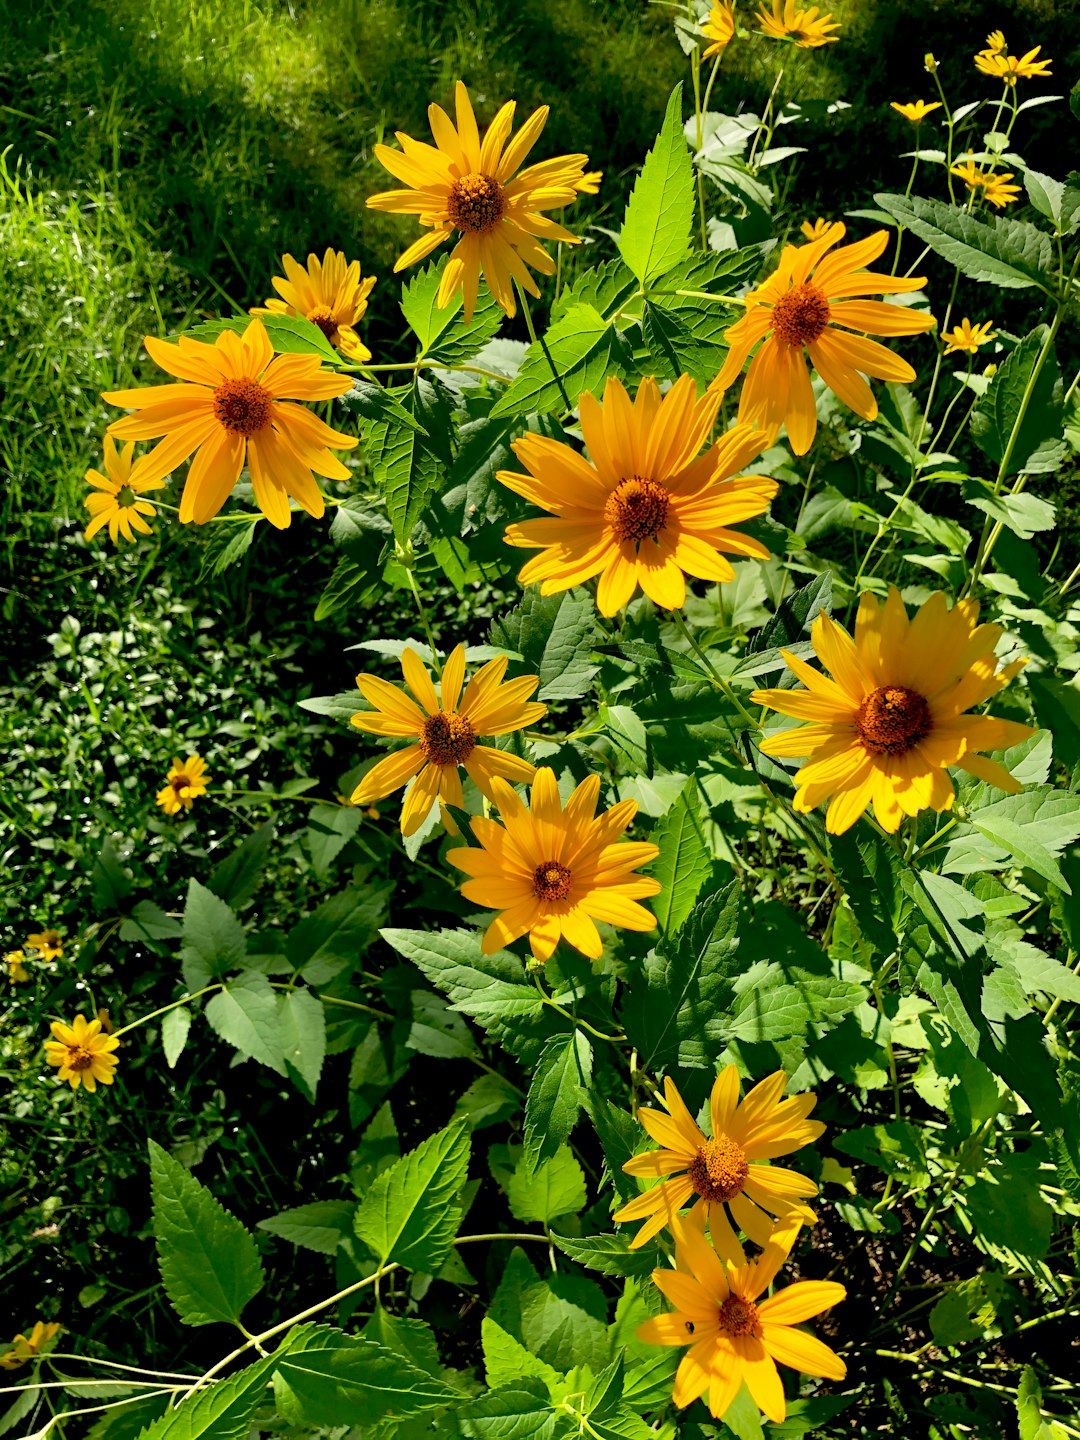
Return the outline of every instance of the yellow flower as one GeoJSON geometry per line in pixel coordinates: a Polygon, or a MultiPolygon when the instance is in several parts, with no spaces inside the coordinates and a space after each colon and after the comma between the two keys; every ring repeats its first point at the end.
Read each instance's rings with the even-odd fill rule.
{"type": "Polygon", "coordinates": [[[950,173],[963,180],[969,191],[973,193],[982,192],[989,203],[999,208],[1014,202],[1021,192],[1020,187],[1007,183],[1013,179],[1013,172],[998,174],[990,170],[984,170],[974,161],[973,152],[969,151],[963,162],[951,167],[950,173]]]}
{"type": "Polygon", "coordinates": [[[1004,35],[1001,30],[995,30],[988,35],[986,41],[986,53],[993,54],[1004,52],[1007,48],[1004,35]]]}
{"type": "Polygon", "coordinates": [[[0,1369],[13,1370],[21,1367],[37,1357],[59,1332],[61,1328],[60,1323],[47,1323],[39,1321],[34,1325],[30,1335],[17,1334],[11,1344],[11,1348],[0,1356],[0,1369]]]}
{"type": "Polygon", "coordinates": [[[95,490],[83,501],[92,518],[84,533],[85,538],[90,539],[107,524],[113,544],[119,543],[120,536],[129,541],[135,541],[135,533],[149,535],[153,530],[144,517],[156,515],[155,505],[141,497],[145,491],[163,488],[164,479],[145,478],[147,456],[132,464],[135,441],[130,441],[119,452],[111,435],[107,433],[104,438],[105,475],[94,469],[87,470],[85,480],[95,490]]]}
{"type": "Polygon", "coordinates": [[[289,495],[315,519],[324,514],[324,501],[312,472],[334,479],[349,479],[349,472],[325,447],[353,448],[358,439],[332,430],[311,412],[287,401],[331,399],[351,389],[352,379],[324,371],[317,356],[294,354],[275,356],[261,319],[254,318],[242,335],[227,329],[210,345],[182,335],[176,345],[147,336],[143,345],[160,368],[186,382],[105,393],[107,402],[139,412],[112,423],[109,433],[132,440],[168,437],[139,462],[141,484],[164,477],[195,452],[180,502],[180,522],[205,523],[220,511],[247,461],[256,502],[267,519],[279,529],[290,525],[289,495]]]}
{"type": "Polygon", "coordinates": [[[98,1083],[111,1084],[114,1079],[114,1070],[118,1062],[114,1052],[121,1043],[115,1036],[103,1034],[101,1021],[97,1019],[87,1022],[82,1014],[77,1014],[70,1026],[58,1021],[52,1022],[50,1028],[54,1039],[45,1043],[46,1061],[50,1065],[59,1067],[58,1078],[69,1083],[74,1090],[81,1084],[92,1094],[98,1083]]]}
{"type": "Polygon", "coordinates": [[[890,102],[892,108],[912,123],[919,125],[926,116],[941,106],[941,102],[926,102],[920,99],[914,102],[904,104],[896,102],[890,102]]]}
{"type": "Polygon", "coordinates": [[[924,67],[927,72],[932,74],[936,72],[938,68],[938,63],[932,52],[926,52],[924,55],[924,67]]]}
{"type": "Polygon", "coordinates": [[[465,647],[459,644],[448,658],[441,674],[441,701],[427,669],[415,651],[406,647],[401,656],[402,675],[415,700],[399,688],[373,675],[361,673],[355,679],[362,696],[376,709],[352,715],[352,724],[365,733],[391,738],[412,738],[417,742],[381,760],[360,782],[351,796],[351,804],[367,806],[415,780],[403,802],[400,825],[404,836],[417,832],[438,800],[461,808],[464,804],[459,765],[488,799],[495,799],[494,780],[499,777],[526,783],[535,775],[532,764],[505,751],[477,743],[478,738],[512,733],[531,725],[546,713],[546,705],[527,701],[540,682],[538,676],[524,676],[503,684],[508,662],[502,655],[485,664],[472,678],[462,694],[465,668],[465,647]]]}
{"type": "Polygon", "coordinates": [[[861,595],[854,638],[823,613],[814,621],[811,638],[815,654],[830,668],[832,679],[784,650],[787,665],[806,687],[756,691],[751,698],[781,713],[810,723],[772,734],[760,747],[769,756],[812,757],[796,774],[795,810],[806,813],[829,798],[826,827],[831,834],[847,831],[872,802],[879,825],[894,833],[903,817],[929,807],[939,812],[953,808],[954,789],[946,768],[953,765],[1011,794],[1022,788],[1001,764],[976,752],[1013,746],[1035,733],[1026,724],[967,712],[1004,688],[1026,663],[1018,659],[999,671],[994,652],[1003,632],[996,624],[977,625],[978,603],[968,598],[949,608],[944,593],[934,593],[910,619],[897,589],[892,586],[883,605],[870,592],[861,595]]]}
{"type": "Polygon", "coordinates": [[[763,33],[769,38],[777,40],[791,40],[800,48],[817,48],[837,41],[839,37],[828,32],[840,28],[829,12],[819,13],[819,7],[814,6],[806,10],[797,9],[796,0],[772,0],[771,12],[762,6],[756,17],[763,33]]]}
{"type": "Polygon", "coordinates": [[[702,25],[702,35],[712,43],[702,52],[702,59],[707,59],[722,52],[735,36],[735,20],[731,0],[720,0],[720,3],[714,3],[707,18],[702,25]]]}
{"type": "Polygon", "coordinates": [[[1035,47],[1021,57],[1004,54],[990,48],[975,55],[975,67],[983,74],[1002,80],[1006,86],[1015,87],[1018,78],[1042,78],[1052,75],[1049,66],[1053,63],[1051,59],[1036,60],[1041,47],[1035,47]]]}
{"type": "Polygon", "coordinates": [[[30,973],[22,962],[27,958],[23,950],[14,950],[3,955],[3,961],[7,965],[9,982],[13,984],[28,981],[32,978],[30,973]]]}
{"type": "Polygon", "coordinates": [[[190,754],[184,762],[175,757],[167,774],[167,784],[157,793],[156,802],[170,816],[178,813],[183,809],[191,809],[194,799],[208,792],[205,762],[198,754],[190,754]]]}
{"type": "Polygon", "coordinates": [[[97,1011],[97,1018],[105,1035],[111,1035],[113,1027],[108,1009],[100,1007],[97,1011]]]}
{"type": "Polygon", "coordinates": [[[996,338],[996,334],[990,332],[991,321],[972,326],[969,319],[965,317],[961,323],[952,330],[942,332],[942,339],[946,342],[945,355],[963,351],[975,354],[981,345],[996,338]]]}
{"type": "Polygon", "coordinates": [[[813,222],[804,221],[800,227],[800,231],[807,239],[812,241],[835,235],[837,239],[841,238],[846,231],[841,222],[833,222],[820,217],[813,222]]]}
{"type": "Polygon", "coordinates": [[[60,957],[63,952],[63,941],[59,931],[50,928],[28,936],[24,943],[27,948],[38,951],[42,961],[49,962],[60,957]]]}
{"type": "Polygon", "coordinates": [[[639,586],[658,606],[677,609],[686,602],[685,574],[712,581],[732,580],[734,571],[722,552],[768,558],[768,550],[758,541],[729,527],[765,511],[779,486],[761,475],[730,478],[761,452],[764,435],[749,425],[737,425],[699,455],[710,434],[721,399],[718,391],[698,399],[694,379],[683,375],[662,399],[654,379],[642,381],[633,404],[619,379],[608,378],[602,403],[586,392],[579,400],[581,430],[591,458],[587,460],[568,444],[530,433],[513,443],[514,452],[530,474],[499,471],[496,479],[552,514],[509,526],[504,537],[508,545],[541,550],[519,572],[522,585],[539,581],[542,595],[556,593],[598,576],[597,607],[607,617],[626,606],[639,586]]]}
{"type": "Polygon", "coordinates": [[[636,931],[654,930],[656,918],[636,901],[661,891],[658,881],[631,873],[656,858],[660,851],[653,843],[620,841],[638,811],[635,800],[623,800],[597,818],[595,811],[600,788],[599,776],[591,775],[579,784],[563,808],[553,770],[543,766],[535,772],[529,809],[505,781],[497,778],[491,783],[503,825],[481,816],[470,823],[480,847],[449,850],[446,859],[470,877],[461,887],[466,899],[501,912],[490,922],[482,943],[483,954],[492,954],[528,932],[533,957],[546,963],[562,939],[592,960],[601,957],[604,947],[594,921],[599,920],[636,931]]]}
{"type": "Polygon", "coordinates": [[[459,81],[456,86],[456,127],[442,108],[433,104],[428,111],[435,147],[397,131],[401,151],[377,143],[374,153],[382,165],[409,188],[371,195],[366,202],[370,208],[416,215],[428,232],[406,250],[394,265],[395,273],[421,260],[457,231],[460,236],[442,278],[437,304],[445,308],[459,289],[463,293],[465,319],[472,318],[481,272],[496,301],[510,317],[516,312],[512,281],[534,296],[540,295],[528,267],[550,276],[556,265],[539,240],[580,243],[573,234],[540,213],[570,205],[581,192],[596,193],[600,172],[584,173],[589,157],[579,154],[558,157],[518,170],[544,129],[550,108],[539,107],[511,139],[515,102],[504,103],[481,141],[467,88],[459,81]]]}
{"type": "Polygon", "coordinates": [[[674,1405],[684,1408],[705,1395],[712,1415],[720,1420],[745,1382],[754,1403],[775,1424],[784,1421],[787,1406],[777,1362],[808,1375],[839,1381],[846,1376],[846,1365],[830,1348],[799,1326],[845,1298],[845,1287],[831,1281],[800,1281],[761,1299],[790,1254],[800,1229],[797,1217],[776,1226],[756,1262],[732,1264],[721,1259],[696,1227],[688,1223],[675,1225],[677,1269],[658,1269],[651,1274],[654,1284],[676,1308],[645,1322],[636,1330],[639,1341],[666,1346],[690,1346],[677,1371],[673,1391],[674,1405]]]}
{"type": "Polygon", "coordinates": [[[314,253],[308,255],[306,270],[289,253],[282,256],[286,278],[274,276],[271,283],[281,298],[268,298],[264,307],[255,307],[249,312],[253,315],[273,314],[304,317],[316,325],[331,344],[352,360],[363,363],[371,358],[371,353],[360,340],[355,328],[367,310],[367,299],[375,283],[374,276],[361,280],[360,261],[346,262],[345,253],[327,248],[322,260],[314,253]]]}
{"type": "Polygon", "coordinates": [[[644,1107],[637,1112],[641,1124],[663,1148],[633,1157],[622,1167],[628,1174],[662,1180],[614,1213],[616,1223],[646,1219],[630,1244],[637,1249],[678,1218],[682,1207],[694,1196],[692,1215],[709,1227],[715,1246],[726,1258],[736,1260],[740,1250],[731,1220],[757,1245],[766,1244],[775,1216],[786,1217],[796,1214],[811,1222],[817,1217],[801,1202],[817,1194],[817,1184],[792,1170],[763,1163],[814,1142],[826,1129],[822,1123],[806,1119],[816,1104],[816,1095],[807,1093],[781,1100],[787,1079],[783,1069],[762,1080],[740,1101],[740,1083],[737,1068],[729,1064],[716,1078],[710,1096],[711,1139],[706,1137],[692,1117],[670,1077],[665,1077],[663,1102],[668,1113],[644,1107]]]}
{"type": "Polygon", "coordinates": [[[800,247],[785,246],[777,270],[759,287],[746,296],[746,314],[726,332],[730,348],[724,364],[710,388],[725,389],[733,383],[754,346],[764,340],[749,366],[740,399],[738,420],[765,428],[771,441],[784,423],[794,453],[804,454],[815,437],[817,421],[814,395],[803,357],[804,349],[825,384],[848,406],[866,420],[875,419],[878,407],[870,388],[858,372],[887,381],[910,382],[916,375],[910,364],[866,336],[848,333],[851,328],[885,336],[911,335],[933,327],[934,317],[912,309],[853,297],[920,290],[924,278],[902,278],[869,272],[861,268],[881,255],[889,239],[885,229],[826,255],[846,229],[837,223],[827,235],[800,247]]]}

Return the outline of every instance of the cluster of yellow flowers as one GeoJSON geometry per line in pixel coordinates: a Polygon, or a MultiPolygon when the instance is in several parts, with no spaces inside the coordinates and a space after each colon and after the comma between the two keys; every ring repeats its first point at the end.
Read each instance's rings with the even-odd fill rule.
{"type": "Polygon", "coordinates": [[[630,1245],[637,1249],[666,1227],[675,1241],[675,1268],[652,1271],[653,1282],[675,1309],[645,1322],[636,1333],[645,1342],[688,1349],[677,1370],[673,1395],[675,1405],[685,1407],[704,1395],[713,1415],[721,1419],[744,1383],[765,1417],[779,1425],[786,1416],[786,1401],[776,1362],[821,1379],[842,1380],[847,1372],[843,1361],[817,1338],[797,1326],[844,1299],[845,1287],[830,1281],[800,1281],[761,1299],[787,1260],[802,1227],[817,1220],[805,1202],[818,1193],[815,1183],[797,1172],[767,1162],[815,1142],[826,1127],[808,1118],[817,1100],[811,1092],[783,1100],[786,1077],[783,1069],[762,1080],[741,1101],[738,1070],[729,1065],[715,1079],[709,1102],[711,1138],[699,1128],[670,1077],[664,1078],[663,1110],[642,1108],[637,1118],[661,1148],[635,1156],[622,1167],[630,1175],[660,1181],[614,1213],[616,1223],[645,1220],[630,1245]],[[757,1259],[748,1263],[737,1229],[762,1250],[757,1259]]]}
{"type": "Polygon", "coordinates": [[[28,981],[32,978],[25,962],[50,963],[63,955],[63,941],[59,931],[49,928],[27,936],[21,948],[7,952],[2,957],[7,969],[8,981],[13,984],[28,981]]]}
{"type": "MultiPolygon", "coordinates": [[[[838,40],[838,35],[830,33],[840,28],[829,13],[820,11],[817,6],[800,10],[795,0],[771,0],[771,7],[762,6],[754,13],[760,33],[771,40],[787,42],[799,48],[818,48],[838,40]]],[[[703,59],[720,56],[737,34],[734,6],[731,0],[718,0],[712,7],[702,27],[702,34],[709,43],[702,53],[703,59]]]]}

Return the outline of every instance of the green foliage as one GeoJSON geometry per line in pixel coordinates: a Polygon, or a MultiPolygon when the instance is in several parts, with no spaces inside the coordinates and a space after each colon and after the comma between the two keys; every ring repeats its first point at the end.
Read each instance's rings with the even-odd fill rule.
{"type": "Polygon", "coordinates": [[[646,291],[652,281],[665,275],[690,254],[689,233],[694,201],[693,174],[682,125],[682,88],[679,84],[671,94],[661,132],[646,158],[630,198],[618,244],[622,258],[646,291]]]}
{"type": "Polygon", "coordinates": [[[469,1127],[459,1120],[426,1139],[422,1144],[381,1174],[360,1205],[355,1218],[356,1235],[377,1255],[382,1266],[392,1262],[413,1270],[436,1273],[448,1255],[463,1214],[459,1201],[466,1177],[470,1152],[469,1127]]]}

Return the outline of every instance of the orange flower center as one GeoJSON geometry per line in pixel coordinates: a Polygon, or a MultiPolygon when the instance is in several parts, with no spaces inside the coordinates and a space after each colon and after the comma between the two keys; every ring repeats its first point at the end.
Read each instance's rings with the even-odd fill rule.
{"type": "Polygon", "coordinates": [[[319,328],[327,340],[333,345],[336,341],[338,330],[337,322],[329,307],[321,306],[308,313],[306,318],[319,328]]]}
{"type": "Polygon", "coordinates": [[[68,1068],[77,1071],[82,1071],[91,1067],[93,1060],[93,1054],[83,1046],[69,1047],[67,1062],[68,1068]]]}
{"type": "Polygon", "coordinates": [[[904,686],[879,687],[865,698],[857,711],[856,725],[865,748],[871,754],[902,755],[915,746],[930,733],[933,723],[928,703],[923,696],[904,686]]]}
{"type": "Polygon", "coordinates": [[[552,902],[564,900],[569,895],[572,883],[572,873],[568,867],[557,861],[552,860],[541,864],[534,870],[533,885],[533,892],[539,899],[552,902]]]}
{"type": "Polygon", "coordinates": [[[688,1167],[687,1174],[697,1194],[709,1202],[725,1202],[742,1192],[748,1176],[748,1162],[744,1149],[728,1136],[722,1135],[699,1146],[697,1155],[688,1167]]]}
{"type": "Polygon", "coordinates": [[[447,211],[450,219],[459,230],[471,233],[485,233],[491,230],[504,215],[505,203],[502,188],[495,179],[480,173],[469,173],[454,181],[447,202],[447,211]]]}
{"type": "Polygon", "coordinates": [[[273,414],[273,398],[268,390],[258,382],[247,378],[223,380],[213,391],[213,407],[215,416],[224,428],[247,438],[264,429],[271,421],[273,414]]]}
{"type": "Polygon", "coordinates": [[[181,773],[173,778],[170,782],[172,788],[178,796],[191,787],[192,781],[188,775],[181,773]]]}
{"type": "Polygon", "coordinates": [[[468,758],[475,746],[475,731],[469,719],[462,715],[451,712],[432,715],[426,718],[422,726],[419,739],[421,749],[428,761],[439,766],[461,764],[468,758]]]}
{"type": "Polygon", "coordinates": [[[792,348],[798,348],[814,343],[827,328],[830,317],[829,302],[821,289],[811,283],[804,283],[791,289],[776,302],[772,311],[774,333],[782,343],[792,348]]]}
{"type": "Polygon", "coordinates": [[[639,543],[649,537],[655,539],[667,523],[670,506],[670,493],[662,484],[647,478],[632,476],[622,481],[609,496],[605,506],[605,520],[611,527],[618,540],[639,543]]]}
{"type": "Polygon", "coordinates": [[[741,1337],[752,1335],[760,1332],[760,1323],[755,1303],[732,1293],[719,1308],[718,1323],[721,1329],[730,1336],[741,1337]]]}

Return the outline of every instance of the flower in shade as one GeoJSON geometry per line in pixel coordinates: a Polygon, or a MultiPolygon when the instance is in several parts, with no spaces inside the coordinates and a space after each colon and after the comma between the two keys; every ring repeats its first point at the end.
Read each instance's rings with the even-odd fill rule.
{"type": "Polygon", "coordinates": [[[195,799],[207,793],[207,778],[205,762],[198,754],[191,754],[183,762],[178,758],[174,758],[167,774],[166,785],[157,793],[156,802],[170,816],[178,813],[183,809],[191,809],[195,799]]]}
{"type": "Polygon", "coordinates": [[[555,262],[539,241],[580,242],[573,234],[541,213],[571,204],[582,193],[596,193],[601,175],[584,171],[589,157],[580,154],[561,156],[519,169],[544,129],[550,108],[540,106],[512,137],[515,102],[504,103],[481,140],[466,86],[459,81],[456,86],[456,126],[439,105],[428,106],[434,147],[398,132],[400,152],[380,143],[374,147],[377,160],[408,188],[383,192],[367,198],[369,208],[416,215],[426,232],[399,257],[394,272],[415,264],[456,233],[459,238],[443,274],[436,303],[445,308],[459,290],[463,293],[465,318],[471,318],[476,302],[481,273],[498,304],[511,317],[516,311],[513,282],[536,297],[540,294],[529,268],[546,275],[554,274],[555,262]]]}
{"type": "Polygon", "coordinates": [[[905,118],[914,124],[919,125],[926,116],[941,106],[941,102],[926,102],[920,99],[914,102],[908,103],[890,102],[891,107],[905,118]]]}
{"type": "Polygon", "coordinates": [[[924,55],[924,68],[927,72],[932,74],[936,72],[938,68],[938,63],[932,52],[926,52],[924,55]]]}
{"type": "Polygon", "coordinates": [[[107,524],[111,540],[117,545],[121,536],[128,541],[135,541],[136,534],[149,535],[153,531],[146,518],[156,514],[154,504],[141,498],[145,492],[162,488],[165,482],[160,478],[146,478],[146,456],[133,464],[134,441],[129,442],[119,451],[111,435],[107,433],[104,438],[105,475],[94,469],[87,470],[85,480],[93,489],[83,503],[92,517],[83,535],[89,540],[107,524]]]}
{"type": "Polygon", "coordinates": [[[598,576],[597,607],[607,617],[626,606],[639,587],[656,605],[677,610],[686,602],[686,575],[713,581],[732,580],[735,571],[723,552],[767,559],[769,552],[759,541],[730,527],[766,511],[778,482],[761,476],[734,476],[761,452],[764,435],[751,425],[737,425],[704,451],[722,398],[717,391],[698,398],[694,379],[682,375],[662,399],[654,379],[642,381],[633,404],[619,379],[608,378],[602,403],[586,392],[579,397],[580,423],[590,460],[563,442],[528,432],[512,445],[529,474],[497,471],[498,480],[550,514],[509,526],[504,537],[509,545],[540,551],[518,573],[522,585],[540,581],[541,594],[554,594],[598,576]]]}
{"type": "MultiPolygon", "coordinates": [[[[976,54],[975,64],[978,71],[993,78],[1002,80],[1007,87],[1015,87],[1018,79],[1044,78],[1052,74],[1049,67],[1053,63],[1051,59],[1037,60],[1041,47],[1036,47],[1019,57],[1003,53],[1001,49],[989,48],[976,54]]],[[[1002,32],[995,32],[988,40],[994,40],[1002,32]]]]}
{"type": "Polygon", "coordinates": [[[37,951],[41,960],[45,962],[50,962],[62,956],[63,952],[63,941],[59,931],[50,928],[27,936],[24,944],[27,949],[37,951]]]}
{"type": "Polygon", "coordinates": [[[703,52],[702,59],[707,59],[721,54],[734,37],[736,28],[732,4],[728,0],[713,4],[709,14],[702,25],[702,34],[710,43],[703,52]]]}
{"type": "Polygon", "coordinates": [[[813,441],[817,423],[815,399],[804,359],[804,350],[825,384],[850,408],[869,421],[877,417],[877,403],[862,374],[889,381],[911,382],[916,376],[912,366],[884,346],[852,330],[887,336],[911,335],[932,328],[936,320],[926,312],[857,297],[919,290],[925,283],[924,278],[904,278],[870,272],[862,268],[883,253],[889,234],[881,229],[865,239],[828,253],[846,231],[839,223],[829,233],[802,246],[785,246],[777,270],[745,299],[747,313],[726,332],[730,350],[712,386],[723,391],[735,381],[753,347],[763,341],[750,363],[740,397],[738,420],[765,428],[771,441],[784,423],[794,452],[803,455],[813,441]]]}
{"type": "Polygon", "coordinates": [[[143,342],[153,361],[183,382],[105,393],[108,402],[137,412],[109,425],[109,433],[132,440],[167,437],[138,463],[142,486],[165,476],[194,453],[180,502],[180,521],[205,523],[221,510],[247,461],[257,506],[276,528],[287,528],[290,522],[289,496],[316,519],[324,513],[324,502],[314,475],[347,480],[349,472],[327,447],[351,449],[358,439],[333,430],[313,413],[289,401],[330,399],[351,389],[352,379],[324,370],[318,356],[295,354],[275,356],[262,321],[255,317],[241,335],[225,329],[211,345],[182,335],[176,345],[147,336],[143,342]]]}
{"type": "Polygon", "coordinates": [[[371,359],[371,353],[360,340],[355,328],[366,311],[368,297],[375,283],[374,277],[361,278],[360,261],[346,262],[345,254],[328,247],[321,261],[314,252],[308,255],[306,268],[300,266],[290,254],[284,254],[282,262],[286,277],[273,276],[271,282],[279,298],[268,298],[264,307],[255,307],[249,312],[253,315],[272,315],[301,316],[315,324],[330,343],[350,359],[361,363],[371,359]]]}
{"type": "Polygon", "coordinates": [[[942,339],[946,344],[945,355],[962,352],[976,353],[980,346],[996,338],[996,333],[991,333],[991,322],[972,325],[966,316],[962,322],[951,330],[942,332],[942,339]]]}
{"type": "Polygon", "coordinates": [[[13,984],[30,980],[31,976],[24,963],[26,956],[24,950],[14,950],[3,955],[3,961],[7,968],[9,982],[13,984]]]}
{"type": "Polygon", "coordinates": [[[18,1369],[40,1356],[61,1329],[60,1324],[37,1321],[33,1327],[29,1337],[21,1333],[16,1335],[9,1349],[0,1355],[0,1368],[7,1370],[18,1369]]]}
{"type": "Polygon", "coordinates": [[[591,959],[600,958],[604,947],[595,920],[640,932],[655,929],[655,916],[637,902],[662,890],[658,881],[632,873],[658,856],[657,845],[620,840],[636,814],[637,802],[625,799],[600,815],[595,814],[600,785],[599,776],[591,775],[579,784],[563,807],[552,769],[542,767],[535,772],[528,809],[506,782],[495,778],[493,787],[502,825],[481,816],[470,824],[480,847],[449,850],[446,859],[470,877],[461,887],[466,899],[501,912],[490,922],[482,943],[482,953],[492,954],[528,932],[533,957],[545,963],[562,939],[591,959]]]}
{"type": "Polygon", "coordinates": [[[546,705],[528,700],[540,682],[535,674],[504,682],[508,661],[504,655],[493,659],[476,672],[462,693],[465,670],[465,649],[460,643],[445,661],[438,693],[425,665],[415,651],[406,646],[400,659],[403,677],[412,694],[373,675],[361,673],[355,679],[362,696],[375,708],[352,715],[352,724],[365,733],[391,738],[408,738],[415,742],[381,760],[364,776],[350,798],[353,805],[369,805],[413,781],[402,806],[401,832],[408,837],[419,829],[438,800],[461,808],[464,804],[460,766],[488,799],[495,800],[495,778],[527,783],[535,775],[532,764],[504,750],[478,743],[480,738],[512,733],[530,726],[546,713],[546,705]]]}
{"type": "Polygon", "coordinates": [[[1002,174],[992,174],[986,177],[983,187],[983,192],[987,201],[996,208],[1003,208],[1008,205],[1016,202],[1021,193],[1021,186],[1008,183],[1013,179],[1013,172],[1006,172],[1002,174]]]}
{"type": "Polygon", "coordinates": [[[992,170],[984,170],[975,162],[973,152],[969,151],[964,160],[951,168],[950,173],[963,180],[969,191],[975,194],[982,193],[989,203],[999,208],[1014,202],[1021,192],[1020,187],[1009,183],[1013,178],[1013,172],[996,173],[992,170]]]}
{"type": "Polygon", "coordinates": [[[823,612],[814,621],[811,638],[816,656],[831,670],[832,679],[786,651],[781,651],[788,666],[806,688],[759,690],[751,698],[779,712],[809,723],[771,734],[761,747],[770,756],[811,757],[796,774],[795,810],[806,813],[829,799],[825,828],[833,834],[848,830],[872,802],[879,825],[894,833],[903,817],[929,807],[938,812],[953,808],[954,788],[946,767],[955,766],[1011,794],[1022,788],[1003,765],[978,752],[1017,745],[1035,732],[1028,726],[1008,719],[965,713],[1002,690],[1026,662],[1021,658],[1000,669],[994,652],[1003,632],[997,624],[977,624],[979,604],[968,598],[950,608],[943,593],[935,592],[910,619],[897,588],[891,587],[883,605],[869,592],[861,596],[853,639],[823,612]]]}
{"type": "Polygon", "coordinates": [[[767,1243],[775,1217],[800,1216],[809,1223],[816,1218],[802,1201],[817,1194],[817,1184],[794,1171],[766,1163],[814,1142],[825,1131],[823,1123],[807,1119],[817,1101],[812,1092],[782,1099],[787,1077],[782,1069],[758,1083],[741,1101],[738,1069],[730,1064],[715,1078],[710,1097],[711,1138],[706,1136],[692,1117],[671,1077],[665,1077],[663,1102],[667,1112],[643,1107],[636,1115],[648,1133],[662,1148],[635,1156],[622,1167],[628,1174],[660,1181],[614,1213],[616,1223],[645,1220],[631,1242],[631,1249],[640,1247],[676,1219],[685,1204],[693,1202],[692,1214],[708,1226],[715,1244],[722,1255],[735,1261],[740,1252],[732,1221],[758,1246],[767,1243]]]}
{"type": "Polygon", "coordinates": [[[809,240],[819,240],[835,234],[835,238],[841,238],[845,232],[845,228],[841,222],[835,222],[819,217],[814,222],[804,221],[800,227],[801,233],[809,240]]]}
{"type": "Polygon", "coordinates": [[[103,1033],[101,1021],[96,1018],[87,1022],[82,1014],[77,1014],[70,1026],[59,1021],[52,1022],[50,1028],[54,1038],[45,1043],[46,1060],[49,1065],[58,1067],[58,1078],[69,1083],[73,1090],[81,1084],[92,1094],[99,1084],[112,1084],[118,1059],[113,1052],[121,1045],[118,1038],[103,1033]]]}
{"type": "Polygon", "coordinates": [[[786,1417],[786,1401],[777,1363],[818,1378],[841,1380],[846,1376],[845,1362],[820,1340],[798,1326],[844,1299],[845,1287],[831,1281],[799,1281],[761,1299],[786,1261],[801,1229],[797,1217],[775,1226],[756,1262],[734,1264],[719,1257],[696,1225],[675,1223],[677,1269],[658,1269],[652,1273],[653,1282],[676,1309],[643,1322],[636,1335],[644,1343],[689,1348],[677,1369],[673,1392],[674,1405],[684,1408],[705,1395],[711,1413],[720,1420],[745,1384],[752,1399],[769,1420],[779,1425],[786,1417]]]}
{"type": "Polygon", "coordinates": [[[796,0],[772,0],[771,11],[763,6],[758,10],[756,17],[763,33],[769,38],[776,40],[790,40],[799,48],[818,48],[838,40],[838,35],[829,33],[840,28],[829,12],[820,12],[817,5],[805,10],[797,9],[796,0]]]}

